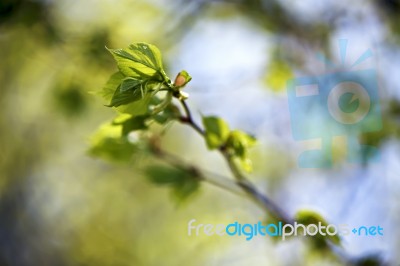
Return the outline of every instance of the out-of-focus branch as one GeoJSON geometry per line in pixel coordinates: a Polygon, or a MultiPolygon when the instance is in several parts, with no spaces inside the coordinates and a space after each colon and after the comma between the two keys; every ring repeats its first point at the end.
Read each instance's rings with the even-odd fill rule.
{"type": "MultiPolygon", "coordinates": [[[[228,151],[224,145],[218,149],[224,158],[228,165],[236,181],[236,185],[240,187],[247,195],[253,201],[265,211],[267,212],[276,219],[281,221],[284,223],[288,223],[292,224],[294,221],[274,202],[268,197],[262,193],[251,183],[247,177],[245,177],[235,163],[232,156],[228,151]]],[[[180,118],[179,121],[190,126],[204,138],[205,134],[204,130],[195,122],[193,118],[190,110],[185,100],[179,100],[185,112],[185,116],[180,118]]]]}

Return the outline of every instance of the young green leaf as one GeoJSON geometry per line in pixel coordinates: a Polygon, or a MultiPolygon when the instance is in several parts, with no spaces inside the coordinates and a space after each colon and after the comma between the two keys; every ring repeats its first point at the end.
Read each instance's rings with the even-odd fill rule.
{"type": "Polygon", "coordinates": [[[143,92],[141,89],[141,85],[138,86],[133,88],[129,90],[122,91],[121,86],[118,87],[113,96],[111,100],[111,103],[107,106],[112,107],[117,107],[121,105],[125,105],[130,103],[133,102],[141,100],[143,97],[143,92]]]}
{"type": "Polygon", "coordinates": [[[314,224],[318,224],[320,221],[323,226],[329,225],[328,224],[324,218],[318,213],[314,211],[305,209],[298,211],[295,216],[296,221],[305,225],[314,224]]]}
{"type": "Polygon", "coordinates": [[[124,92],[135,88],[143,84],[143,80],[133,78],[127,77],[129,78],[125,78],[121,84],[120,88],[121,92],[124,92]]]}
{"type": "MultiPolygon", "coordinates": [[[[149,106],[154,95],[159,91],[163,85],[172,90],[173,86],[163,69],[161,54],[157,47],[153,45],[145,43],[135,43],[124,49],[108,49],[116,61],[119,69],[119,71],[112,76],[107,83],[102,92],[103,97],[109,101],[108,107],[117,107],[118,112],[134,115],[143,115],[152,112],[149,106]]],[[[170,100],[167,96],[163,104],[155,111],[160,112],[169,104],[170,100]]]]}
{"type": "Polygon", "coordinates": [[[118,86],[111,100],[111,102],[108,106],[112,106],[117,107],[122,105],[126,105],[130,103],[144,99],[147,95],[154,95],[160,89],[161,83],[148,80],[142,81],[131,78],[125,78],[122,82],[120,86],[118,86]]]}
{"type": "Polygon", "coordinates": [[[100,94],[104,99],[108,103],[110,103],[113,96],[125,77],[120,71],[119,71],[111,75],[111,76],[103,88],[100,92],[100,94]]]}
{"type": "Polygon", "coordinates": [[[161,82],[165,81],[163,73],[162,61],[161,54],[157,47],[153,45],[145,43],[136,43],[131,45],[125,49],[108,49],[111,53],[116,61],[120,70],[125,76],[143,80],[149,79],[156,80],[161,82]]]}
{"type": "Polygon", "coordinates": [[[156,122],[160,124],[164,124],[168,123],[168,122],[176,119],[181,116],[181,113],[178,107],[172,103],[170,103],[162,112],[158,113],[155,115],[153,117],[156,122]]]}
{"type": "MultiPolygon", "coordinates": [[[[328,226],[329,224],[320,214],[310,210],[299,210],[295,216],[295,219],[297,222],[306,226],[312,224],[317,225],[317,227],[320,222],[322,226],[328,226]]],[[[314,239],[314,243],[317,247],[318,248],[322,249],[326,247],[326,239],[330,240],[333,244],[337,245],[341,245],[341,240],[338,234],[334,235],[325,234],[327,236],[323,236],[319,234],[317,234],[314,239]]]]}
{"type": "Polygon", "coordinates": [[[173,185],[181,182],[185,178],[185,174],[182,170],[174,168],[158,165],[154,165],[149,167],[145,170],[145,173],[149,180],[154,183],[160,185],[173,185]]]}
{"type": "Polygon", "coordinates": [[[159,104],[152,106],[151,114],[156,114],[162,112],[172,101],[172,96],[173,98],[172,92],[167,92],[163,100],[161,100],[159,104]]]}
{"type": "Polygon", "coordinates": [[[240,159],[240,164],[243,170],[249,173],[253,171],[253,166],[252,162],[249,158],[245,157],[246,158],[240,158],[239,161],[240,159]]]}
{"type": "Polygon", "coordinates": [[[125,105],[132,102],[137,101],[142,99],[143,95],[142,96],[143,91],[141,87],[141,83],[134,82],[135,79],[127,78],[120,72],[115,72],[109,79],[106,84],[103,88],[101,92],[102,97],[109,103],[107,106],[112,107],[117,107],[121,105],[125,105]],[[132,85],[137,84],[136,87],[132,85]]]}
{"type": "Polygon", "coordinates": [[[195,178],[192,176],[188,176],[184,182],[181,182],[177,184],[174,188],[174,195],[176,196],[177,200],[182,200],[186,199],[196,192],[197,192],[200,186],[200,182],[195,178]]]}
{"type": "Polygon", "coordinates": [[[231,150],[234,156],[240,160],[240,163],[242,167],[245,171],[250,172],[252,171],[252,163],[250,159],[248,157],[248,149],[252,147],[256,143],[256,139],[252,136],[244,132],[237,130],[233,130],[235,131],[230,132],[228,139],[226,143],[226,147],[231,150]]]}
{"type": "Polygon", "coordinates": [[[132,116],[120,122],[115,120],[114,119],[113,124],[118,125],[122,125],[122,135],[125,136],[129,134],[130,132],[140,130],[144,130],[148,128],[147,124],[146,126],[146,120],[150,117],[147,115],[142,115],[138,116],[132,116]]]}
{"type": "Polygon", "coordinates": [[[151,101],[154,96],[155,92],[151,93],[148,93],[144,95],[144,97],[137,101],[134,101],[127,104],[121,105],[116,108],[119,112],[129,114],[133,116],[145,115],[151,113],[150,106],[151,101]]]}
{"type": "Polygon", "coordinates": [[[150,82],[146,84],[144,92],[141,87],[132,89],[125,92],[124,93],[120,92],[117,94],[119,98],[114,99],[114,103],[118,103],[125,102],[116,106],[116,109],[121,113],[129,114],[135,116],[151,114],[153,110],[151,104],[154,98],[156,98],[155,94],[157,93],[160,87],[157,83],[150,82]]]}
{"type": "Polygon", "coordinates": [[[256,139],[252,136],[244,132],[237,130],[233,130],[235,131],[230,132],[227,143],[227,147],[228,147],[232,148],[235,154],[235,156],[237,156],[242,159],[246,159],[247,155],[247,149],[250,148],[255,145],[256,141],[256,139]]]}
{"type": "Polygon", "coordinates": [[[200,183],[200,179],[197,177],[190,171],[186,169],[175,168],[158,165],[154,165],[147,168],[145,172],[146,175],[149,179],[152,182],[159,185],[166,185],[172,187],[173,193],[177,200],[185,200],[199,189],[200,183]]]}
{"type": "Polygon", "coordinates": [[[229,135],[229,127],[227,123],[222,119],[214,116],[209,116],[207,117],[203,117],[202,121],[205,129],[205,137],[206,143],[209,149],[216,149],[220,147],[225,144],[229,135]]]}
{"type": "Polygon", "coordinates": [[[107,123],[99,128],[99,129],[94,135],[91,139],[91,146],[88,152],[91,156],[98,157],[112,161],[126,162],[130,160],[133,154],[137,151],[137,147],[133,144],[128,141],[126,137],[122,137],[122,125],[114,125],[107,123]]]}

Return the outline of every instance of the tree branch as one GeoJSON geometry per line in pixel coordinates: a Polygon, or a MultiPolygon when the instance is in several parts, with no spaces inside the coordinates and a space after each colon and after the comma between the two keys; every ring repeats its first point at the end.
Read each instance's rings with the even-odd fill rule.
{"type": "Polygon", "coordinates": [[[202,170],[197,167],[193,165],[190,165],[182,160],[176,156],[163,150],[158,147],[153,147],[153,152],[156,157],[162,160],[175,167],[180,168],[184,168],[190,170],[194,175],[194,177],[228,191],[234,194],[241,196],[247,196],[247,194],[243,191],[242,187],[233,180],[229,178],[223,176],[212,172],[208,170],[206,175],[205,170],[202,170]]]}
{"type": "MultiPolygon", "coordinates": [[[[254,185],[240,170],[235,163],[232,156],[228,150],[227,150],[225,145],[223,145],[217,149],[223,156],[236,180],[234,180],[214,174],[210,175],[214,177],[207,176],[207,178],[197,167],[185,165],[196,172],[202,180],[234,193],[249,198],[259,206],[266,212],[276,219],[283,222],[285,224],[294,224],[295,220],[288,215],[271,199],[257,189],[254,185]]],[[[352,258],[345,253],[341,248],[336,246],[328,239],[326,242],[328,247],[333,254],[335,254],[338,259],[350,265],[359,265],[358,260],[363,261],[364,257],[356,258],[352,258]]],[[[185,112],[185,116],[179,118],[179,121],[190,126],[204,138],[205,136],[205,131],[194,121],[189,108],[184,99],[179,99],[180,102],[185,112]]],[[[172,158],[166,160],[173,160],[171,164],[178,163],[184,163],[179,159],[172,155],[172,158]]]]}
{"type": "MultiPolygon", "coordinates": [[[[275,218],[282,221],[284,223],[288,223],[293,224],[294,220],[287,215],[283,210],[268,197],[256,189],[256,188],[243,174],[238,168],[233,159],[231,154],[228,151],[224,145],[218,149],[223,156],[236,180],[235,184],[241,188],[247,195],[253,201],[265,211],[267,212],[275,218]]],[[[179,100],[185,112],[186,117],[181,117],[179,121],[190,126],[204,138],[205,134],[204,130],[194,121],[189,108],[185,100],[179,100]]]]}
{"type": "Polygon", "coordinates": [[[190,126],[203,137],[204,137],[205,133],[204,130],[202,130],[200,126],[195,123],[192,116],[189,108],[185,100],[180,100],[181,105],[182,105],[185,112],[186,117],[180,117],[179,121],[190,126]]]}

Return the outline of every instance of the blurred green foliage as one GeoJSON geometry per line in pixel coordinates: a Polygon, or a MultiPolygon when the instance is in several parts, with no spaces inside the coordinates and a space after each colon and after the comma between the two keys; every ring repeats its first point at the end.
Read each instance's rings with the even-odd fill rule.
{"type": "Polygon", "coordinates": [[[167,185],[173,187],[173,194],[179,202],[180,201],[190,196],[199,189],[200,183],[200,178],[196,176],[196,173],[187,169],[179,168],[172,168],[158,165],[147,167],[146,174],[151,182],[160,185],[167,185]]]}
{"type": "MultiPolygon", "coordinates": [[[[248,202],[209,186],[205,186],[200,197],[193,197],[190,205],[183,205],[179,209],[168,201],[168,191],[149,184],[144,176],[143,167],[152,181],[163,186],[170,186],[177,196],[186,197],[198,188],[198,184],[182,169],[154,167],[154,160],[146,156],[134,157],[138,149],[147,149],[132,143],[137,135],[129,133],[150,126],[147,108],[140,106],[135,109],[122,109],[142,116],[114,117],[113,111],[103,105],[119,105],[114,91],[125,77],[120,72],[107,82],[108,76],[115,71],[115,64],[104,47],[124,47],[131,43],[142,41],[156,44],[164,53],[164,68],[168,71],[172,60],[179,61],[179,45],[197,21],[210,20],[236,21],[238,17],[249,21],[251,27],[261,28],[266,36],[275,36],[291,47],[280,47],[286,51],[285,58],[270,62],[262,73],[267,73],[267,88],[280,89],[284,78],[304,66],[305,61],[302,48],[329,50],[329,40],[335,29],[335,12],[331,12],[319,21],[307,22],[288,11],[282,2],[257,0],[217,1],[171,1],[164,5],[153,1],[81,1],[1,0],[0,5],[0,104],[2,108],[0,118],[0,265],[9,265],[258,265],[263,264],[282,265],[278,249],[267,240],[262,242],[262,250],[257,250],[252,246],[244,246],[240,239],[206,238],[186,238],[186,223],[194,217],[209,222],[230,222],[234,219],[256,220],[264,216],[248,202]],[[89,158],[85,150],[91,142],[93,146],[90,152],[104,158],[126,162],[115,165],[89,158]],[[101,102],[92,95],[106,84],[106,102],[101,102]],[[105,130],[89,139],[89,135],[107,118],[113,121],[104,125],[105,130]]],[[[217,127],[207,126],[212,148],[227,142],[239,160],[253,159],[256,176],[270,177],[270,186],[278,190],[293,165],[287,151],[270,143],[244,152],[254,144],[254,139],[245,133],[229,130],[224,122],[217,122],[217,127]]],[[[165,134],[167,141],[162,144],[172,152],[182,155],[187,160],[226,172],[218,158],[208,155],[199,139],[178,126],[174,126],[165,134]]],[[[399,136],[399,102],[395,99],[383,100],[384,131],[362,135],[367,143],[382,145],[389,139],[399,136]]],[[[373,1],[377,11],[393,33],[389,37],[398,39],[398,1],[373,1]]],[[[163,103],[161,97],[152,99],[150,105],[153,109],[161,104],[165,110],[150,117],[157,123],[166,124],[182,115],[175,105],[163,103]]],[[[142,95],[139,84],[128,78],[123,89],[142,95]]],[[[165,81],[165,75],[157,69],[150,73],[149,83],[165,81]]],[[[376,258],[372,257],[357,261],[358,265],[377,265],[376,258]]],[[[332,258],[319,258],[318,265],[335,263],[332,258]]],[[[304,253],[298,265],[308,265],[308,255],[304,253]]],[[[162,130],[157,125],[151,124],[153,130],[162,130]]]]}

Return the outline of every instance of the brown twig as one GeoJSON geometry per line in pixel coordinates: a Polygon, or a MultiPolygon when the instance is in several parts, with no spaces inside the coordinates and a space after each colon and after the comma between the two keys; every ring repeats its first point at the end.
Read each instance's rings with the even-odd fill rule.
{"type": "MultiPolygon", "coordinates": [[[[237,166],[234,161],[232,156],[223,144],[219,149],[218,149],[224,158],[228,165],[236,181],[236,184],[254,201],[265,211],[267,212],[275,218],[285,223],[293,224],[294,222],[283,210],[268,197],[256,189],[256,188],[243,174],[237,166]]],[[[179,100],[185,112],[185,116],[180,118],[179,121],[190,126],[204,138],[205,136],[205,132],[194,120],[191,113],[189,108],[185,100],[179,100]]]]}

